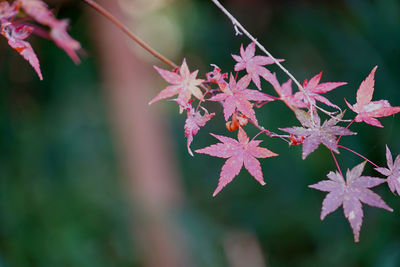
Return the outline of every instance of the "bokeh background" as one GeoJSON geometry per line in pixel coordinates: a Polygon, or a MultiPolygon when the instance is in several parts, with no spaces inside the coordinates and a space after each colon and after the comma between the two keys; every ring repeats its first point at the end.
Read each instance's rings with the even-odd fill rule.
{"type": "MultiPolygon", "coordinates": [[[[59,18],[70,18],[72,34],[86,50],[78,67],[51,42],[35,37],[29,38],[40,59],[44,78],[41,83],[27,62],[8,46],[4,38],[0,44],[0,266],[234,266],[400,266],[400,198],[394,195],[384,186],[375,189],[395,211],[391,213],[366,206],[360,241],[355,245],[350,227],[341,208],[321,222],[319,218],[321,202],[325,194],[306,187],[322,179],[335,166],[326,149],[320,148],[302,162],[300,147],[289,147],[283,141],[266,139],[263,144],[281,156],[261,161],[267,186],[261,187],[245,170],[215,198],[211,198],[224,160],[202,155],[188,156],[183,130],[185,115],[179,115],[175,105],[166,101],[148,107],[147,102],[167,85],[151,66],[168,67],[151,57],[102,17],[79,1],[47,1],[59,18]]],[[[300,80],[308,79],[323,70],[323,81],[345,81],[349,83],[328,95],[333,102],[344,107],[344,97],[354,104],[356,89],[373,67],[377,64],[375,99],[389,99],[392,105],[400,105],[400,4],[398,0],[294,1],[231,0],[222,2],[276,57],[286,59],[284,65],[300,80]]],[[[238,53],[240,45],[250,43],[245,37],[235,35],[229,20],[208,0],[135,0],[99,1],[149,43],[177,63],[186,58],[191,70],[199,69],[201,76],[211,70],[209,64],[215,63],[228,73],[233,69],[232,53],[238,53]]],[[[381,165],[385,164],[385,143],[396,156],[400,150],[399,132],[400,127],[399,116],[383,118],[384,129],[358,124],[351,128],[359,135],[342,139],[344,143],[381,165]]],[[[281,103],[270,103],[258,111],[258,121],[271,129],[290,126],[296,123],[292,113],[281,103]]],[[[216,142],[207,132],[227,135],[219,106],[209,105],[209,109],[220,113],[195,138],[192,147],[196,149],[216,142]]],[[[360,159],[344,150],[338,158],[343,170],[361,163],[360,159]]],[[[276,67],[272,67],[282,82],[288,80],[276,67]]],[[[366,169],[366,175],[377,175],[369,165],[366,169]]],[[[257,132],[249,128],[249,135],[257,132]]]]}

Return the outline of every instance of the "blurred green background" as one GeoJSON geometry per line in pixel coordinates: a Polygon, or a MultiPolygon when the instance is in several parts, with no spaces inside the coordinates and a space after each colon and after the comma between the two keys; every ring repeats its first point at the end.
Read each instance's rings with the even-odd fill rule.
{"type": "MultiPolygon", "coordinates": [[[[92,28],[86,7],[79,1],[49,2],[60,18],[71,18],[71,36],[80,41],[87,54],[76,67],[68,57],[51,42],[34,37],[30,40],[41,62],[44,79],[41,83],[29,65],[2,40],[0,60],[0,266],[147,266],[131,227],[139,218],[122,177],[114,133],[102,85],[92,28]]],[[[326,194],[306,187],[324,178],[335,166],[327,150],[321,147],[302,162],[300,147],[288,147],[283,141],[266,139],[262,144],[281,156],[261,161],[267,186],[261,187],[245,170],[215,198],[211,198],[224,160],[203,155],[189,156],[183,134],[185,115],[178,115],[174,105],[166,103],[163,115],[172,132],[173,140],[169,140],[178,160],[183,184],[184,204],[172,217],[185,234],[192,266],[252,266],[235,264],[229,253],[238,248],[234,243],[245,244],[236,253],[245,252],[254,245],[263,258],[261,266],[400,266],[400,199],[383,186],[375,189],[394,210],[392,214],[386,211],[364,206],[365,214],[359,244],[354,244],[351,230],[341,208],[321,222],[319,218],[322,199],[326,194]]],[[[373,67],[378,64],[374,99],[388,99],[392,105],[400,106],[400,4],[398,0],[349,1],[247,1],[234,0],[222,2],[274,56],[286,59],[284,65],[301,81],[323,71],[322,81],[345,81],[349,83],[328,95],[333,102],[344,108],[344,97],[354,104],[356,89],[373,67]]],[[[191,70],[199,69],[201,76],[212,69],[208,64],[215,63],[227,72],[232,71],[234,62],[230,54],[237,54],[241,43],[246,45],[250,42],[243,36],[236,36],[228,19],[209,1],[177,1],[168,1],[151,11],[151,16],[165,16],[173,21],[180,40],[171,54],[177,63],[186,57],[191,70]]],[[[384,129],[358,124],[351,128],[359,135],[342,139],[343,143],[381,165],[385,164],[385,144],[389,145],[395,157],[400,149],[398,134],[400,130],[399,116],[383,118],[384,129]]],[[[292,113],[281,103],[270,103],[258,111],[258,121],[271,129],[291,126],[296,123],[292,113]]],[[[207,132],[228,135],[220,112],[195,138],[192,147],[196,149],[217,142],[207,132]]],[[[338,158],[343,170],[362,161],[344,150],[338,158]]],[[[154,70],[153,79],[158,79],[160,88],[151,88],[154,94],[166,85],[154,70]]],[[[282,82],[288,80],[276,67],[272,67],[282,82]]],[[[131,9],[139,1],[125,1],[131,9]]],[[[220,106],[208,106],[210,110],[221,112],[220,106]]],[[[369,165],[365,174],[377,175],[369,165]]],[[[252,137],[256,130],[248,130],[252,137]]],[[[163,42],[157,42],[162,51],[163,42]]],[[[271,93],[268,83],[264,87],[271,93]]]]}

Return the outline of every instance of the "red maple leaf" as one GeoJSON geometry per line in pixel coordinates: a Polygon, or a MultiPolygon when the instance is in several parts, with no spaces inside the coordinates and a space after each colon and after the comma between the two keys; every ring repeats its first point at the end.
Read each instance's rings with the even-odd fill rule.
{"type": "MultiPolygon", "coordinates": [[[[328,92],[340,86],[347,84],[346,82],[331,82],[319,83],[322,75],[322,71],[320,73],[311,78],[310,81],[305,80],[303,83],[303,87],[305,92],[308,96],[309,100],[310,100],[312,105],[315,105],[316,101],[322,102],[326,105],[333,107],[340,110],[338,106],[332,103],[325,97],[320,95],[320,94],[328,92]]],[[[296,103],[295,107],[300,108],[304,108],[309,106],[303,92],[299,91],[294,94],[294,99],[302,99],[302,102],[294,102],[296,103]]]]}
{"type": "Polygon", "coordinates": [[[79,64],[80,60],[76,52],[77,51],[81,49],[81,46],[79,42],[74,39],[67,33],[67,29],[69,26],[69,21],[66,19],[62,20],[60,20],[53,22],[51,28],[50,32],[50,36],[58,47],[64,50],[68,55],[74,62],[75,64],[79,64]]]}
{"type": "Polygon", "coordinates": [[[204,100],[203,93],[198,87],[203,81],[202,79],[196,79],[198,69],[191,74],[184,58],[182,65],[179,70],[179,74],[159,68],[155,66],[154,67],[165,80],[171,84],[164,89],[155,97],[149,102],[149,105],[155,102],[178,94],[178,99],[184,103],[188,103],[190,99],[192,94],[197,98],[202,101],[204,100]]]}
{"type": "Polygon", "coordinates": [[[400,197],[400,155],[397,156],[394,162],[393,161],[392,155],[388,147],[386,145],[386,154],[387,164],[388,168],[379,167],[374,169],[387,177],[387,182],[390,189],[394,195],[397,190],[397,193],[400,197]]]}
{"type": "Polygon", "coordinates": [[[207,100],[214,101],[223,101],[224,115],[226,122],[230,117],[234,113],[236,109],[252,120],[258,124],[253,107],[253,105],[248,101],[272,101],[275,99],[270,96],[266,94],[260,92],[256,90],[252,90],[247,88],[250,83],[251,79],[251,75],[246,75],[240,79],[237,83],[231,73],[230,80],[228,86],[220,87],[223,92],[214,96],[207,100]]]}
{"type": "Polygon", "coordinates": [[[358,115],[354,118],[356,122],[361,122],[363,121],[368,124],[378,127],[384,127],[376,118],[389,116],[400,112],[400,107],[391,107],[390,103],[387,100],[371,101],[373,95],[375,82],[374,77],[377,67],[376,65],[368,76],[361,84],[357,92],[357,103],[353,105],[349,104],[345,98],[345,102],[353,112],[354,111],[358,115]]]}
{"type": "Polygon", "coordinates": [[[270,80],[271,85],[272,85],[282,101],[286,103],[289,107],[305,107],[305,105],[303,101],[301,96],[292,93],[292,80],[290,79],[286,82],[281,85],[277,79],[276,75],[277,74],[273,73],[270,80]]]}
{"type": "Polygon", "coordinates": [[[326,176],[331,180],[324,180],[309,186],[310,187],[322,191],[329,192],[326,196],[322,203],[321,220],[322,220],[330,213],[334,211],[343,205],[344,213],[352,228],[355,242],[359,242],[359,233],[361,228],[363,217],[362,202],[371,206],[385,209],[389,211],[393,211],[379,196],[369,189],[385,182],[385,179],[366,176],[361,176],[363,170],[366,162],[364,162],[354,167],[352,170],[347,170],[346,177],[346,182],[340,173],[336,172],[331,172],[326,176]]]}
{"type": "MultiPolygon", "coordinates": [[[[231,55],[237,62],[234,68],[235,71],[239,71],[245,69],[249,75],[251,75],[252,80],[259,90],[261,90],[260,81],[260,76],[262,76],[265,80],[270,81],[272,75],[270,71],[262,66],[273,64],[275,63],[272,58],[264,56],[255,56],[255,42],[251,42],[244,50],[241,44],[240,52],[240,56],[236,55],[231,55]]],[[[282,59],[278,59],[278,61],[285,61],[282,59]]]]}
{"type": "Polygon", "coordinates": [[[214,67],[213,71],[206,73],[206,82],[211,83],[215,83],[219,85],[220,86],[226,86],[227,84],[228,83],[224,80],[227,79],[228,75],[227,73],[221,73],[221,70],[217,65],[213,64],[212,64],[210,65],[214,67]]]}
{"type": "Polygon", "coordinates": [[[28,61],[35,70],[39,76],[40,80],[43,80],[42,73],[41,73],[39,61],[33,49],[30,44],[26,41],[24,41],[31,33],[33,29],[28,26],[20,26],[16,27],[9,22],[3,22],[1,25],[1,34],[8,39],[8,44],[20,54],[24,59],[28,61]]]}
{"type": "Polygon", "coordinates": [[[205,148],[197,150],[194,152],[206,154],[216,157],[227,158],[227,160],[221,170],[218,186],[212,195],[215,196],[238,175],[243,165],[249,172],[261,185],[265,185],[260,164],[257,158],[264,158],[276,156],[278,155],[265,148],[257,146],[263,141],[259,140],[251,140],[251,142],[242,128],[239,128],[238,135],[238,141],[232,138],[213,134],[210,134],[223,143],[214,144],[205,148]]]}
{"type": "Polygon", "coordinates": [[[17,0],[16,2],[20,5],[26,14],[27,14],[40,24],[50,26],[51,24],[55,19],[51,10],[49,10],[47,4],[41,0],[17,0]]]}
{"type": "Polygon", "coordinates": [[[4,1],[0,2],[0,19],[2,22],[2,23],[7,21],[7,20],[12,18],[16,16],[18,14],[19,10],[19,6],[18,6],[15,1],[11,6],[7,1],[4,1]]]}
{"type": "Polygon", "coordinates": [[[193,154],[190,148],[190,145],[193,140],[193,136],[197,134],[201,127],[205,126],[205,124],[216,114],[214,113],[210,113],[204,108],[202,108],[204,112],[202,116],[200,111],[196,111],[192,106],[190,102],[186,104],[179,100],[176,100],[181,107],[186,109],[187,111],[187,118],[185,122],[184,131],[185,129],[185,136],[187,139],[187,148],[190,155],[193,156],[193,154]]]}
{"type": "Polygon", "coordinates": [[[68,20],[59,20],[55,18],[52,11],[48,9],[48,7],[46,3],[40,0],[17,0],[16,3],[20,5],[25,12],[27,14],[40,24],[50,27],[50,37],[55,43],[58,46],[65,51],[68,55],[76,64],[80,63],[80,60],[76,52],[81,49],[80,43],[72,38],[67,32],[67,28],[69,25],[68,20]]]}

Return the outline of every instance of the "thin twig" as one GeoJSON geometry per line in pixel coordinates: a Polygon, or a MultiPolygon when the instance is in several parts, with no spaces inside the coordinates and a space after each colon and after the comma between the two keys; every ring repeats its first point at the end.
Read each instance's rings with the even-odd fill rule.
{"type": "Polygon", "coordinates": [[[338,145],[337,147],[345,149],[362,158],[371,164],[375,167],[378,168],[379,166],[367,158],[351,149],[341,145],[338,145]]]}
{"type": "MultiPolygon", "coordinates": [[[[316,105],[315,105],[317,109],[318,109],[332,118],[334,118],[334,115],[336,115],[338,111],[330,112],[316,105]]],[[[341,112],[342,112],[341,108],[340,111],[341,112]]],[[[345,120],[341,120],[339,121],[343,121],[345,120]]],[[[340,119],[335,118],[338,120],[340,119]]],[[[351,120],[347,121],[350,122],[350,121],[351,120]]]]}
{"type": "Polygon", "coordinates": [[[273,60],[275,64],[291,78],[298,87],[301,92],[305,95],[306,99],[310,105],[311,106],[313,105],[307,93],[303,87],[293,75],[274,57],[266,50],[266,48],[257,41],[240,23],[228,10],[226,10],[224,6],[217,0],[211,0],[231,21],[235,29],[236,33],[238,32],[238,29],[246,35],[250,40],[254,42],[257,46],[261,50],[273,60]]]}
{"type": "Polygon", "coordinates": [[[162,61],[173,68],[178,68],[178,66],[173,62],[167,58],[162,55],[142,40],[136,35],[127,27],[109,12],[100,5],[94,1],[90,0],[81,0],[97,11],[105,17],[112,22],[134,41],[150,53],[155,57],[162,61]]]}
{"type": "Polygon", "coordinates": [[[261,133],[263,133],[268,136],[272,138],[273,137],[277,137],[285,141],[286,142],[290,142],[284,138],[289,138],[289,136],[285,135],[280,135],[272,132],[262,126],[258,125],[257,123],[250,119],[248,119],[249,122],[258,129],[260,130],[260,133],[258,135],[261,133]]]}
{"type": "MultiPolygon", "coordinates": [[[[174,63],[174,62],[162,55],[149,45],[142,40],[135,34],[126,26],[122,23],[109,12],[104,8],[100,5],[92,0],[81,0],[83,1],[91,7],[93,8],[112,22],[134,41],[151,54],[158,59],[175,69],[180,69],[180,67],[174,63]]],[[[208,90],[205,86],[201,85],[199,86],[204,89],[207,94],[208,90]]]]}
{"type": "MultiPolygon", "coordinates": [[[[355,119],[354,119],[344,128],[347,129],[355,122],[355,119]]],[[[343,135],[339,136],[337,140],[337,145],[339,142],[342,137],[342,136],[343,135]]]]}
{"type": "Polygon", "coordinates": [[[262,131],[261,131],[254,136],[250,141],[251,142],[262,133],[266,132],[264,133],[268,134],[269,131],[267,129],[262,131]]]}
{"type": "Polygon", "coordinates": [[[329,149],[333,158],[337,168],[341,176],[344,178],[343,174],[340,168],[336,158],[332,150],[330,149],[329,149]]]}

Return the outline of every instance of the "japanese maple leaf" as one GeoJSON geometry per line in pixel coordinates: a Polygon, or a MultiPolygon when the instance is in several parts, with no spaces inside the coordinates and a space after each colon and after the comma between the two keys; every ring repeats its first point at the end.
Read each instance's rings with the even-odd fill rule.
{"type": "Polygon", "coordinates": [[[205,148],[196,150],[195,152],[206,154],[216,157],[227,158],[227,160],[221,170],[218,186],[212,195],[215,196],[238,175],[243,165],[249,172],[261,185],[265,185],[260,164],[257,158],[264,158],[278,156],[275,153],[258,145],[263,141],[259,140],[251,140],[251,142],[242,128],[239,128],[238,135],[238,140],[223,136],[212,134],[210,134],[223,143],[218,143],[205,148]]]}
{"type": "Polygon", "coordinates": [[[67,54],[74,62],[75,64],[79,64],[80,60],[76,52],[77,51],[81,49],[81,46],[79,42],[74,39],[67,33],[67,29],[69,26],[69,21],[66,19],[62,20],[59,20],[52,23],[50,32],[50,36],[53,40],[57,46],[64,50],[67,54]]]}
{"type": "Polygon", "coordinates": [[[371,101],[373,96],[374,88],[374,77],[377,67],[376,65],[368,76],[361,84],[357,92],[357,103],[353,105],[349,104],[345,98],[345,100],[350,109],[354,111],[358,115],[354,118],[356,122],[361,122],[363,121],[368,124],[378,127],[384,127],[376,118],[389,116],[400,112],[400,107],[391,107],[390,103],[387,100],[371,101]]]}
{"type": "Polygon", "coordinates": [[[31,33],[33,29],[28,26],[20,26],[16,27],[9,22],[5,22],[1,24],[1,34],[8,40],[8,44],[20,54],[24,59],[28,61],[37,73],[40,79],[43,80],[42,73],[41,73],[39,61],[33,49],[30,44],[26,41],[24,41],[31,33]]]}
{"type": "Polygon", "coordinates": [[[300,108],[305,106],[301,96],[292,93],[292,80],[290,79],[286,82],[281,85],[277,79],[275,73],[273,73],[271,77],[270,83],[278,94],[281,100],[286,103],[289,107],[296,107],[300,108]]]}
{"type": "Polygon", "coordinates": [[[206,82],[211,83],[215,83],[221,86],[226,86],[227,84],[228,83],[224,80],[227,79],[228,75],[227,73],[221,73],[221,70],[217,65],[213,64],[212,64],[210,65],[214,67],[213,71],[206,73],[206,82]]]}
{"type": "Polygon", "coordinates": [[[225,87],[220,87],[223,92],[212,97],[207,100],[214,101],[223,101],[224,115],[226,122],[230,117],[234,113],[236,109],[252,120],[258,124],[253,107],[253,105],[248,101],[273,101],[274,99],[270,96],[266,94],[260,92],[256,90],[252,90],[247,88],[250,83],[251,79],[251,75],[246,75],[240,79],[237,83],[231,73],[229,84],[225,87]]]}
{"type": "Polygon", "coordinates": [[[80,43],[72,38],[67,32],[69,24],[68,20],[59,20],[55,18],[52,11],[48,9],[48,7],[46,3],[40,0],[17,0],[17,2],[27,14],[40,24],[50,27],[50,37],[55,43],[59,47],[65,51],[68,55],[74,62],[74,63],[79,64],[80,60],[76,52],[81,49],[80,43]]]}
{"type": "Polygon", "coordinates": [[[56,20],[51,10],[49,10],[47,5],[44,1],[40,0],[17,0],[16,2],[20,5],[26,14],[27,14],[40,24],[49,26],[56,20]]]}
{"type": "Polygon", "coordinates": [[[336,126],[340,119],[343,117],[344,113],[342,113],[337,116],[330,119],[326,121],[321,125],[319,115],[316,113],[313,114],[313,122],[310,115],[310,114],[304,111],[305,110],[295,109],[296,116],[303,126],[304,127],[299,127],[283,128],[279,130],[281,130],[297,136],[301,136],[305,137],[303,143],[303,147],[302,158],[304,159],[311,153],[318,148],[321,143],[331,150],[339,153],[337,145],[337,141],[336,136],[341,136],[352,135],[356,134],[348,129],[340,126],[336,126]]]}
{"type": "Polygon", "coordinates": [[[196,111],[192,106],[190,102],[186,104],[179,100],[176,100],[181,107],[186,109],[187,111],[187,119],[186,119],[184,128],[185,132],[185,136],[187,139],[187,148],[190,155],[193,156],[193,154],[190,148],[190,145],[193,140],[193,136],[197,134],[201,127],[205,126],[205,124],[216,114],[214,113],[210,113],[204,108],[202,108],[204,112],[202,116],[200,111],[196,111]]]}
{"type": "MultiPolygon", "coordinates": [[[[320,94],[328,92],[340,86],[347,84],[346,82],[331,82],[319,83],[322,75],[322,71],[320,73],[311,78],[309,81],[305,80],[303,84],[304,91],[308,96],[309,100],[310,100],[312,105],[315,105],[316,101],[322,102],[326,105],[333,107],[340,110],[338,106],[332,103],[325,97],[320,95],[320,94]]],[[[302,99],[303,101],[294,106],[300,108],[308,107],[308,100],[305,96],[303,92],[300,91],[295,93],[294,98],[297,99],[302,99]]]]}
{"type": "Polygon", "coordinates": [[[393,161],[392,155],[388,147],[386,145],[386,154],[387,164],[388,168],[379,167],[374,169],[387,177],[387,182],[390,189],[394,195],[397,190],[397,194],[400,195],[400,155],[397,156],[394,162],[393,161]]]}
{"type": "Polygon", "coordinates": [[[149,105],[153,103],[162,99],[168,98],[178,94],[178,99],[184,103],[188,103],[190,99],[192,94],[197,98],[202,101],[204,100],[202,91],[197,87],[204,81],[201,79],[196,79],[198,69],[191,74],[184,58],[182,65],[179,70],[179,74],[177,73],[161,69],[155,66],[154,67],[165,80],[171,84],[164,89],[154,98],[149,102],[149,105]]]}
{"type": "MultiPolygon", "coordinates": [[[[234,71],[239,71],[245,69],[249,75],[251,75],[252,80],[259,90],[261,90],[260,81],[260,76],[262,76],[265,80],[269,81],[271,76],[271,72],[263,66],[275,63],[273,59],[269,57],[263,56],[255,56],[255,42],[251,42],[244,50],[241,44],[240,52],[240,56],[236,55],[231,55],[237,62],[234,67],[234,71]]],[[[277,60],[281,62],[285,60],[279,59],[277,60]]]]}
{"type": "Polygon", "coordinates": [[[330,180],[324,180],[309,186],[311,188],[326,192],[330,192],[326,196],[322,203],[321,220],[322,220],[330,213],[331,213],[343,205],[344,214],[350,224],[353,231],[355,243],[359,241],[359,235],[363,218],[363,212],[361,202],[371,206],[385,209],[389,211],[393,211],[381,198],[378,194],[369,189],[385,182],[385,179],[366,176],[361,176],[363,170],[366,162],[364,162],[354,167],[352,170],[347,170],[346,177],[346,182],[340,173],[336,172],[330,172],[327,176],[330,180]]]}
{"type": "Polygon", "coordinates": [[[11,6],[7,1],[4,1],[0,2],[0,21],[3,22],[7,22],[7,20],[12,18],[18,14],[19,7],[15,4],[17,3],[15,1],[11,6]]]}

